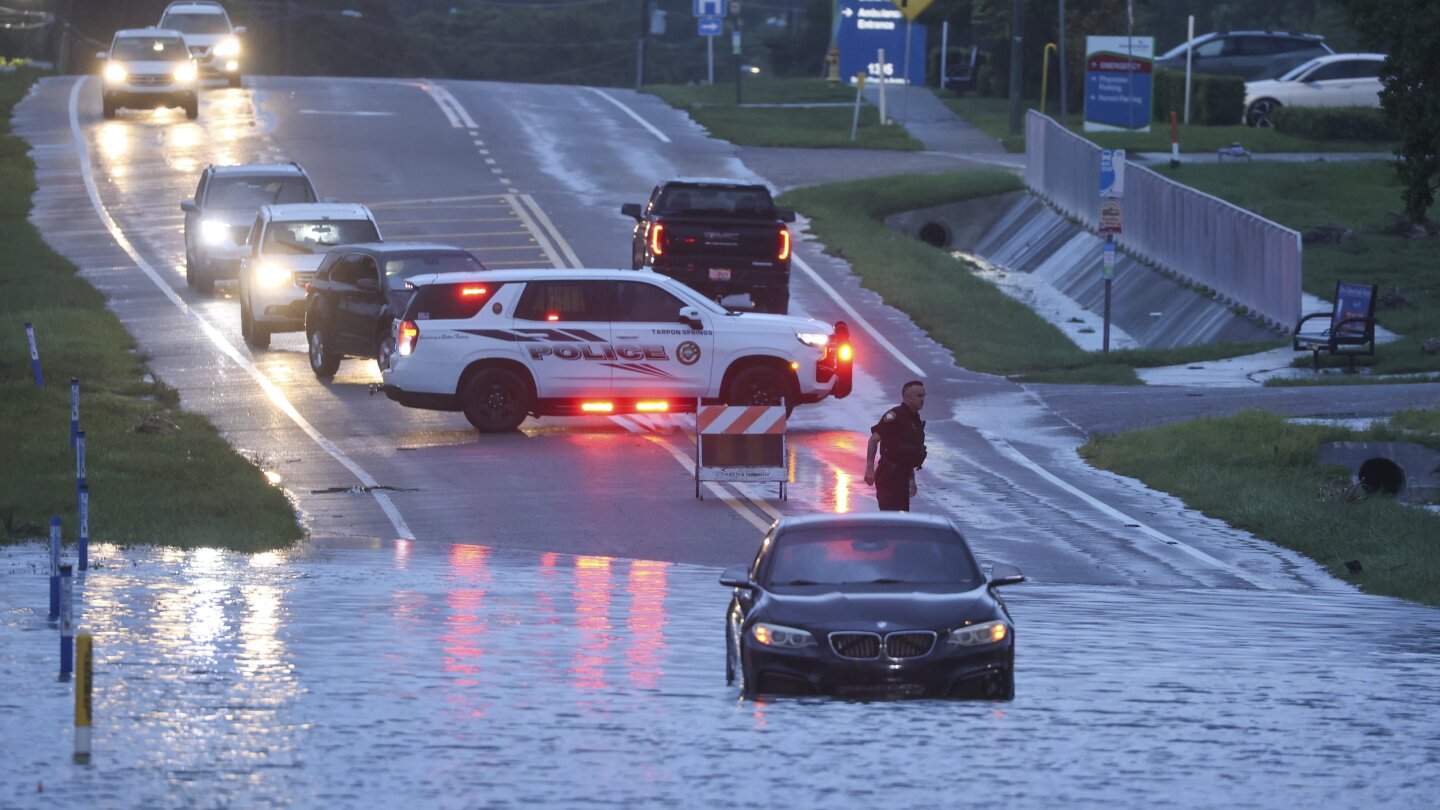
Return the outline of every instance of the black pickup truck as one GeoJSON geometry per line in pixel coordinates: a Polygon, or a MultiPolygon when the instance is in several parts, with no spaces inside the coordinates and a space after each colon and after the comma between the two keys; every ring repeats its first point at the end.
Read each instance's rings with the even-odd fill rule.
{"type": "Polygon", "coordinates": [[[791,235],[784,223],[795,221],[795,212],[776,208],[769,190],[763,185],[724,180],[700,179],[671,179],[657,185],[646,204],[625,203],[620,212],[635,219],[632,246],[632,264],[635,269],[646,267],[679,281],[711,298],[748,292],[755,310],[783,314],[788,311],[791,244],[791,235]]]}

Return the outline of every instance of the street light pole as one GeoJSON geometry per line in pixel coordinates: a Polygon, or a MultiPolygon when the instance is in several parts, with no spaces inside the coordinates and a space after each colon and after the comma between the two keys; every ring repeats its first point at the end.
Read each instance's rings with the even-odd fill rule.
{"type": "Polygon", "coordinates": [[[1012,11],[1011,36],[1012,40],[1010,74],[1010,134],[1017,134],[1021,132],[1023,79],[1022,66],[1022,46],[1023,0],[1013,0],[1012,11]]]}

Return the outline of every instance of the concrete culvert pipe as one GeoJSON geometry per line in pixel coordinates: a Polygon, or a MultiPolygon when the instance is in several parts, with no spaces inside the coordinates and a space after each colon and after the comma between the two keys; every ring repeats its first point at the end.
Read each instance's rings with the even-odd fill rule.
{"type": "Polygon", "coordinates": [[[943,249],[949,246],[951,238],[950,230],[941,223],[932,221],[922,225],[918,233],[918,239],[932,246],[943,249]]]}
{"type": "Polygon", "coordinates": [[[1362,463],[1358,472],[1359,482],[1367,493],[1382,493],[1390,495],[1397,495],[1405,488],[1405,475],[1403,469],[1395,462],[1386,458],[1372,458],[1362,463]]]}

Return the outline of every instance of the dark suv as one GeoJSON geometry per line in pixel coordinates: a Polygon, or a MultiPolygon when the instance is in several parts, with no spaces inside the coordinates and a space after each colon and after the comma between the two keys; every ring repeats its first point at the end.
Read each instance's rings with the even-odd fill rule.
{"type": "Polygon", "coordinates": [[[238,271],[249,231],[261,205],[319,202],[316,190],[308,174],[295,162],[283,164],[248,164],[205,167],[193,198],[183,201],[187,284],[205,294],[212,292],[216,280],[238,278],[238,271]]]}
{"type": "Polygon", "coordinates": [[[413,291],[405,280],[415,276],[439,273],[485,271],[483,264],[465,249],[445,245],[395,242],[346,245],[329,250],[306,287],[305,324],[311,369],[322,381],[334,377],[343,356],[380,359],[391,333],[391,321],[404,311],[413,291]]]}
{"type": "Polygon", "coordinates": [[[1186,48],[1193,48],[1192,70],[1197,73],[1239,76],[1247,80],[1276,77],[1293,67],[1314,57],[1334,52],[1319,35],[1271,31],[1228,31],[1205,34],[1177,46],[1155,59],[1155,67],[1181,71],[1186,70],[1186,48]]]}

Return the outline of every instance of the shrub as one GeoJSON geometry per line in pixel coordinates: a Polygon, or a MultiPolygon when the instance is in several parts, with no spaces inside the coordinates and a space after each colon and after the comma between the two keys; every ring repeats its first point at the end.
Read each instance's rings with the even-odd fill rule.
{"type": "Polygon", "coordinates": [[[1284,134],[1316,140],[1342,140],[1394,142],[1399,141],[1399,133],[1381,109],[1360,107],[1337,107],[1325,108],[1303,107],[1282,107],[1272,114],[1271,119],[1276,131],[1284,134]]]}
{"type": "MultiPolygon", "coordinates": [[[[1244,111],[1244,79],[1234,76],[1223,76],[1195,73],[1192,77],[1191,104],[1191,123],[1202,125],[1235,125],[1241,123],[1244,111]]],[[[1161,68],[1154,71],[1154,115],[1157,120],[1167,121],[1171,111],[1184,114],[1185,73],[1161,68]]]]}

